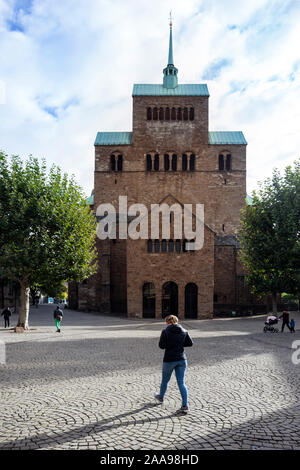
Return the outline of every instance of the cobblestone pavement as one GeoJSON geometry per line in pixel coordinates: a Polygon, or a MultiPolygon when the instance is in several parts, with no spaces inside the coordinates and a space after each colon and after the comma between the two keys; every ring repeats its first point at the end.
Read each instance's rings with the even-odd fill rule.
{"type": "Polygon", "coordinates": [[[183,326],[188,329],[195,342],[194,347],[186,350],[189,364],[186,382],[189,390],[191,413],[183,417],[174,414],[181,404],[175,378],[171,378],[164,405],[154,404],[153,393],[159,390],[162,352],[157,346],[160,332],[164,325],[163,321],[131,319],[75,312],[66,309],[61,333],[56,333],[52,317],[52,307],[43,306],[30,312],[31,331],[20,335],[0,327],[0,340],[6,344],[6,365],[0,365],[1,388],[0,393],[0,449],[196,449],[300,449],[300,427],[299,386],[300,366],[292,363],[292,342],[300,339],[300,313],[292,314],[296,322],[296,333],[285,332],[276,334],[262,332],[264,317],[193,321],[182,321],[183,326]]]}

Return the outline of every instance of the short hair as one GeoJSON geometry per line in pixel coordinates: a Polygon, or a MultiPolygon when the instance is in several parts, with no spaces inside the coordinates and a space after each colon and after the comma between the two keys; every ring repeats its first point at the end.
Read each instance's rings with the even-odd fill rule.
{"type": "Polygon", "coordinates": [[[168,323],[173,324],[177,324],[178,322],[179,321],[177,316],[173,315],[170,315],[166,317],[165,320],[168,323]]]}

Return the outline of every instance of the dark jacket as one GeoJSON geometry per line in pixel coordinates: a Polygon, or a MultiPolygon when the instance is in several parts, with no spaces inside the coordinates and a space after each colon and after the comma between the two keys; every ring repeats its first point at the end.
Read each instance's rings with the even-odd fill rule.
{"type": "Polygon", "coordinates": [[[61,309],[56,309],[54,312],[54,319],[55,319],[59,316],[63,317],[63,313],[61,309]]]}
{"type": "Polygon", "coordinates": [[[1,317],[3,314],[4,318],[9,318],[11,316],[11,312],[9,308],[6,308],[6,310],[5,308],[1,314],[1,317]]]}
{"type": "Polygon", "coordinates": [[[184,347],[189,347],[193,345],[193,342],[188,332],[181,327],[181,325],[176,324],[167,326],[162,332],[159,342],[159,347],[166,350],[164,355],[163,362],[173,362],[177,361],[186,360],[186,356],[184,352],[184,347]]]}
{"type": "Polygon", "coordinates": [[[278,318],[282,318],[282,319],[284,323],[288,323],[289,321],[289,313],[287,312],[283,312],[283,314],[278,318]]]}

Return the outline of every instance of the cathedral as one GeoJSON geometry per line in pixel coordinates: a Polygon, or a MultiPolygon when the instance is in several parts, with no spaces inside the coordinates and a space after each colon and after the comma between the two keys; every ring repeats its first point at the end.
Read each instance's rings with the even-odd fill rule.
{"type": "MultiPolygon", "coordinates": [[[[164,69],[162,84],[133,84],[132,132],[98,132],[95,141],[95,159],[94,190],[88,202],[95,212],[100,204],[109,203],[118,208],[119,196],[126,196],[129,204],[144,204],[148,209],[153,204],[194,204],[202,204],[204,208],[204,245],[200,250],[187,249],[187,240],[176,237],[170,211],[170,233],[168,238],[159,235],[153,238],[150,231],[148,239],[116,238],[96,241],[98,252],[98,273],[81,283],[71,283],[69,287],[69,307],[83,310],[124,314],[130,317],[151,318],[163,318],[169,314],[177,314],[180,318],[209,319],[218,314],[249,309],[255,302],[247,287],[245,272],[239,261],[239,243],[237,237],[240,213],[246,201],[246,141],[242,131],[209,131],[209,92],[206,84],[180,84],[173,58],[172,27],[170,22],[168,62],[164,69]]],[[[124,214],[116,213],[119,218],[124,214]]]]}

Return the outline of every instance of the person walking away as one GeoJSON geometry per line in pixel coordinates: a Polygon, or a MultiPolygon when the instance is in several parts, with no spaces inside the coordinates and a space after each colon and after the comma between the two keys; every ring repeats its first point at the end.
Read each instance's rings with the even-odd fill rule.
{"type": "Polygon", "coordinates": [[[54,312],[54,318],[57,330],[55,331],[60,332],[60,325],[63,317],[63,313],[61,309],[60,309],[58,305],[56,309],[54,312]]]}
{"type": "Polygon", "coordinates": [[[294,319],[291,319],[290,324],[290,328],[292,333],[295,333],[295,323],[294,319]]]}
{"type": "Polygon", "coordinates": [[[6,308],[2,311],[1,316],[5,316],[4,317],[5,328],[10,326],[10,321],[11,311],[9,307],[6,308]]]}
{"type": "Polygon", "coordinates": [[[291,329],[289,323],[289,312],[285,310],[279,318],[282,318],[282,327],[281,332],[285,331],[284,330],[285,325],[287,326],[291,333],[291,329]]]}
{"type": "Polygon", "coordinates": [[[159,393],[155,393],[154,398],[162,404],[168,385],[170,379],[174,370],[175,372],[177,383],[182,399],[182,405],[178,412],[185,414],[189,413],[188,398],[188,391],[184,381],[187,365],[187,359],[184,351],[184,347],[190,347],[194,344],[188,332],[181,327],[178,323],[178,318],[174,315],[168,315],[165,320],[167,327],[162,331],[159,342],[159,347],[165,350],[162,369],[162,379],[159,393]]]}

